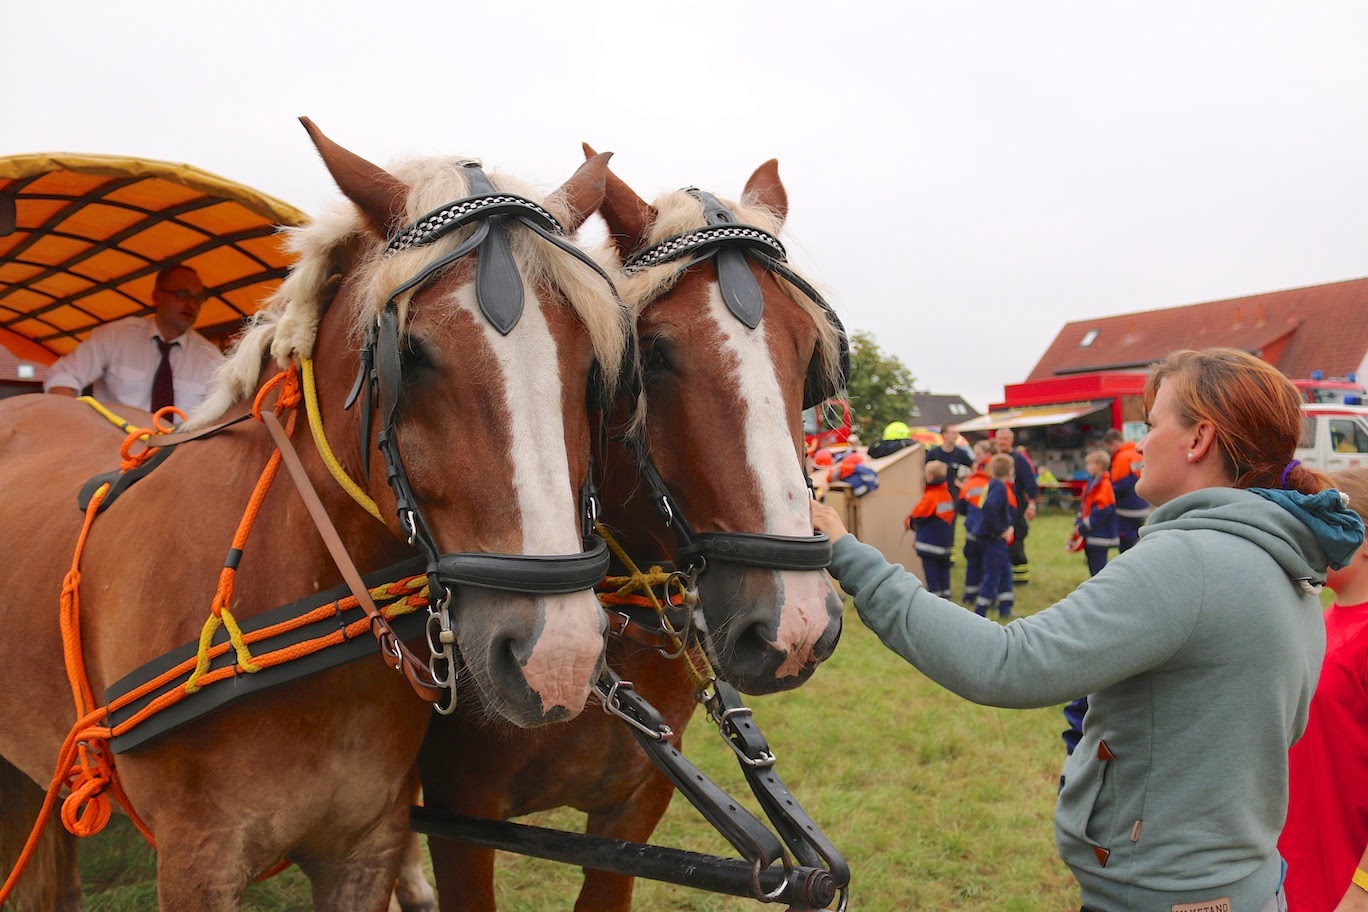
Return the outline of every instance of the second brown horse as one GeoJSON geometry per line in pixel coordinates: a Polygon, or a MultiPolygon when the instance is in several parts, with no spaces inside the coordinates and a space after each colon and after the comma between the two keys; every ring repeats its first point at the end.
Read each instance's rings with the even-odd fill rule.
{"type": "MultiPolygon", "coordinates": [[[[599,454],[606,520],[632,557],[641,565],[672,560],[677,544],[638,473],[635,446],[642,445],[690,522],[698,532],[757,532],[798,537],[812,534],[803,468],[802,408],[815,379],[829,387],[837,380],[840,332],[820,305],[758,265],[749,266],[763,294],[763,317],[750,329],[728,310],[713,261],[686,266],[670,262],[630,271],[619,281],[640,341],[641,381],[638,398],[618,403],[599,454]]],[[[655,769],[623,723],[598,712],[534,731],[515,730],[474,708],[432,725],[420,759],[427,806],[498,820],[565,805],[588,813],[588,834],[645,842],[667,809],[674,787],[655,769]]],[[[780,571],[713,562],[700,574],[697,632],[717,675],[749,693],[770,693],[801,685],[833,650],[840,635],[842,605],[822,571],[780,571]]],[[[602,212],[619,258],[706,226],[705,204],[698,194],[677,190],[648,205],[610,171],[602,212]]],[[[695,709],[694,683],[686,663],[624,636],[609,640],[608,663],[659,709],[678,742],[695,709]]],[[[430,842],[442,910],[494,910],[494,850],[434,838],[430,842]]],[[[787,197],[773,160],[750,176],[739,203],[726,204],[738,220],[777,234],[787,213],[787,197]]],[[[633,878],[588,870],[575,912],[626,912],[632,905],[633,878]]]]}

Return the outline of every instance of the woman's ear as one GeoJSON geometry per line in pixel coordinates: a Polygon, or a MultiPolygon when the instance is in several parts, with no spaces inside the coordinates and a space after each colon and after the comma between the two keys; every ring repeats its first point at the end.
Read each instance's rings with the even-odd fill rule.
{"type": "Polygon", "coordinates": [[[1209,456],[1215,456],[1216,436],[1216,429],[1214,423],[1205,419],[1201,419],[1192,427],[1189,451],[1190,460],[1195,463],[1209,456]]]}

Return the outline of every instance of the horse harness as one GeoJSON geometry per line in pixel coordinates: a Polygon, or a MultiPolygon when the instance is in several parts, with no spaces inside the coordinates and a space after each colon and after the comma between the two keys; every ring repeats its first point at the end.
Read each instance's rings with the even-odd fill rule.
{"type": "Polygon", "coordinates": [[[369,448],[372,414],[379,412],[378,448],[385,462],[387,480],[394,494],[399,519],[409,533],[408,542],[425,555],[432,596],[426,637],[433,656],[430,671],[451,698],[434,706],[445,715],[455,710],[455,639],[450,620],[451,591],[454,586],[469,586],[527,595],[566,594],[590,589],[605,576],[610,558],[604,541],[590,529],[599,512],[592,476],[580,496],[583,552],[569,555],[526,555],[479,552],[441,553],[408,478],[396,438],[396,419],[403,379],[397,299],[476,251],[476,297],[482,316],[501,334],[508,335],[523,314],[524,290],[508,237],[507,224],[516,221],[594,270],[612,288],[612,281],[597,263],[563,238],[564,230],[552,213],[529,199],[495,190],[477,161],[462,161],[473,194],[429,213],[395,235],[387,245],[385,256],[426,246],[465,226],[475,226],[470,236],[393,290],[368,334],[357,378],[345,404],[348,409],[361,400],[361,458],[364,474],[369,472],[369,448]]]}
{"type": "MultiPolygon", "coordinates": [[[[711,194],[693,187],[685,190],[702,204],[706,227],[667,238],[630,255],[623,264],[628,274],[687,259],[680,271],[708,261],[714,262],[721,296],[732,316],[749,329],[757,329],[763,317],[764,295],[747,261],[751,261],[793,285],[818,305],[838,335],[838,376],[834,384],[827,381],[819,355],[814,355],[805,380],[803,409],[815,407],[846,384],[850,370],[849,342],[840,320],[819,292],[787,265],[785,248],[773,234],[759,227],[739,223],[729,208],[711,194]]],[[[831,544],[824,532],[809,536],[784,536],[765,533],[696,533],[654,464],[644,440],[639,437],[632,442],[640,475],[650,492],[650,496],[678,540],[677,564],[683,568],[703,568],[708,560],[775,570],[814,571],[824,569],[831,560],[831,544]]],[[[811,492],[811,480],[804,475],[805,483],[811,492]]]]}

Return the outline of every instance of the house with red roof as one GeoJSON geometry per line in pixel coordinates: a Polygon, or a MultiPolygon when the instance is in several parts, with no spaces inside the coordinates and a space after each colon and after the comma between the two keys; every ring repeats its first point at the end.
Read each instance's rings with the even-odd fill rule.
{"type": "Polygon", "coordinates": [[[1232,347],[1250,352],[1277,366],[1288,378],[1309,378],[1317,370],[1325,377],[1363,376],[1368,368],[1368,278],[1103,318],[1074,321],[1066,324],[1026,378],[1028,382],[1094,372],[1144,371],[1171,351],[1186,348],[1232,347]]]}

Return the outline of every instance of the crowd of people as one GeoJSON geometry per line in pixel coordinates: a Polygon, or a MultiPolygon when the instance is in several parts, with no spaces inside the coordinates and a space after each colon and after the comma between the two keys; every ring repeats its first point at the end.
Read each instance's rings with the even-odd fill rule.
{"type": "Polygon", "coordinates": [[[1138,910],[1173,912],[1314,912],[1368,908],[1368,778],[1368,575],[1363,523],[1368,513],[1368,469],[1328,477],[1293,458],[1302,426],[1298,391],[1277,369],[1243,351],[1177,351],[1153,368],[1144,395],[1148,432],[1136,443],[1110,433],[1087,458],[1088,475],[1074,528],[1090,576],[1070,594],[1039,613],[1014,618],[1012,588],[1025,580],[1003,567],[1028,567],[1023,548],[1037,498],[1033,469],[1008,434],[977,444],[967,475],[952,494],[948,461],[928,455],[926,494],[909,515],[927,584],[847,533],[838,512],[814,500],[813,525],[834,540],[830,570],[883,643],[939,684],[976,703],[1019,708],[1070,704],[1077,714],[1057,798],[1054,828],[1059,852],[1080,885],[1083,912],[1138,910]],[[966,609],[949,599],[948,561],[956,516],[965,516],[966,609]],[[1319,592],[1328,585],[1338,596],[1324,616],[1319,592]]]}

